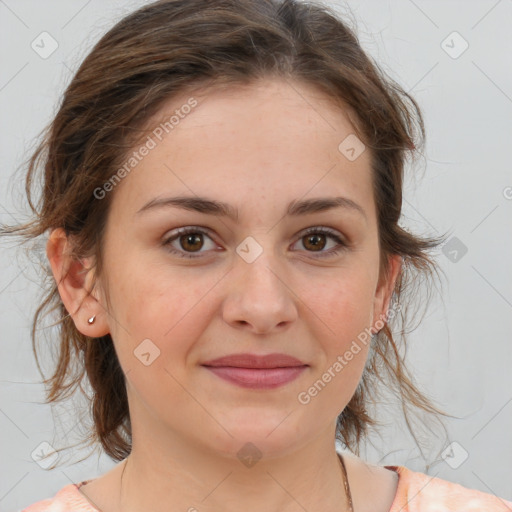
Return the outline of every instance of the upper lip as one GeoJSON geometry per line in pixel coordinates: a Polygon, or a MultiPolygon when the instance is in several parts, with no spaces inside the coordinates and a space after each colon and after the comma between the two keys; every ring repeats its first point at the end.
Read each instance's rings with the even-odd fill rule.
{"type": "Polygon", "coordinates": [[[289,355],[281,353],[274,353],[266,355],[261,355],[246,353],[241,353],[239,354],[234,354],[207,361],[201,365],[206,366],[211,366],[218,367],[225,366],[245,368],[259,368],[264,369],[284,367],[289,367],[308,366],[298,359],[289,355]]]}

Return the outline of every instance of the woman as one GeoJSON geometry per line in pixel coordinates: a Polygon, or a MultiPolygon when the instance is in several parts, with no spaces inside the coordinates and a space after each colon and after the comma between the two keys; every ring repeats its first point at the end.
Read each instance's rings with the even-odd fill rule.
{"type": "Polygon", "coordinates": [[[512,502],[398,466],[375,466],[334,447],[336,437],[356,453],[359,441],[374,422],[367,409],[385,365],[405,401],[431,414],[442,414],[411,384],[398,354],[390,325],[402,311],[403,291],[413,274],[430,277],[437,269],[427,253],[442,240],[419,238],[399,227],[404,161],[423,141],[422,117],[414,100],[384,76],[368,58],[351,32],[327,7],[289,0],[164,0],[146,6],[122,20],[101,39],[80,67],[44,140],[30,163],[28,181],[42,161],[45,170],[42,204],[33,223],[3,231],[33,237],[49,232],[47,254],[55,282],[34,321],[48,305],[59,313],[61,348],[47,398],[54,402],[79,383],[85,371],[94,392],[91,404],[95,426],[90,441],[99,441],[108,455],[121,463],[101,477],[66,486],[57,495],[29,506],[25,511],[81,510],[111,512],[186,510],[318,510],[339,511],[510,510],[512,502]]]}

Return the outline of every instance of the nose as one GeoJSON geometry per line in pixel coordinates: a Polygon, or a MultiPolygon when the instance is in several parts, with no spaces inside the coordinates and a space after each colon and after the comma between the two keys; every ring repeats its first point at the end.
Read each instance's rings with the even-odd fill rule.
{"type": "Polygon", "coordinates": [[[237,255],[235,267],[230,274],[230,280],[227,286],[228,291],[223,303],[223,318],[229,324],[238,329],[243,328],[259,334],[270,333],[278,329],[283,330],[299,317],[296,305],[297,298],[289,284],[287,284],[286,273],[270,255],[271,251],[267,249],[254,261],[249,263],[237,255]]]}

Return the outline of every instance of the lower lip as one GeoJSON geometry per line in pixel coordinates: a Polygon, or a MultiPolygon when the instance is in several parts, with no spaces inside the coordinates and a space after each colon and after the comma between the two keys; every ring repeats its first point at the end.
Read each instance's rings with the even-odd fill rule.
{"type": "Polygon", "coordinates": [[[221,378],[244,388],[259,389],[272,389],[283,385],[296,379],[308,366],[287,367],[264,369],[245,368],[235,367],[214,367],[204,366],[209,370],[221,378]]]}

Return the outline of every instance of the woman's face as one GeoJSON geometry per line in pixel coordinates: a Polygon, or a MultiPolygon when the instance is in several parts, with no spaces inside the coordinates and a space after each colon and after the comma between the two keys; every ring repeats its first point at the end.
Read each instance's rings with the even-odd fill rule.
{"type": "MultiPolygon", "coordinates": [[[[379,249],[376,212],[372,191],[370,152],[357,145],[353,128],[345,115],[317,90],[296,82],[269,80],[255,85],[190,97],[185,95],[166,104],[154,119],[149,138],[134,148],[136,161],[127,164],[128,174],[107,193],[114,194],[105,234],[105,269],[111,309],[103,315],[126,377],[134,445],[177,441],[234,457],[249,442],[269,457],[287,453],[325,434],[332,442],[336,417],[348,403],[360,380],[369,348],[368,330],[385,312],[393,282],[379,282],[379,249]],[[300,368],[275,370],[223,368],[214,370],[204,365],[210,360],[237,354],[284,354],[300,360],[300,368]],[[336,207],[318,208],[297,205],[322,198],[328,200],[343,198],[336,207]],[[230,215],[224,215],[213,203],[224,203],[230,215]],[[188,203],[170,203],[171,198],[189,198],[188,203]],[[178,229],[192,227],[189,234],[177,234],[178,229]],[[174,116],[172,124],[159,125],[174,116]]],[[[229,363],[247,367],[247,360],[229,363]]],[[[273,368],[287,363],[269,361],[273,368]]],[[[394,280],[398,266],[394,261],[394,280]]]]}

